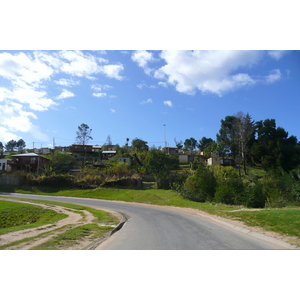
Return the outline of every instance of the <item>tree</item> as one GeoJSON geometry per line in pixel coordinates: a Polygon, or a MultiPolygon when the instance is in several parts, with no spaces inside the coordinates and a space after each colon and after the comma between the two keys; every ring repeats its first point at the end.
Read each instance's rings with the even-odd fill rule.
{"type": "Polygon", "coordinates": [[[26,146],[26,144],[24,140],[23,139],[19,139],[16,144],[16,148],[17,147],[19,152],[22,152],[26,146]]]}
{"type": "Polygon", "coordinates": [[[204,151],[204,149],[208,147],[210,144],[214,142],[214,140],[210,138],[203,137],[200,141],[199,139],[199,144],[198,142],[197,146],[200,151],[204,151]]]}
{"type": "Polygon", "coordinates": [[[263,121],[256,122],[255,127],[257,135],[257,139],[254,144],[252,148],[253,155],[256,162],[262,165],[265,170],[271,170],[280,167],[285,171],[289,171],[296,167],[300,162],[300,148],[297,142],[297,138],[293,136],[288,137],[288,133],[281,127],[276,127],[276,123],[275,119],[267,119],[263,121]]]}
{"type": "Polygon", "coordinates": [[[184,143],[184,148],[185,150],[189,150],[191,152],[196,148],[197,144],[197,140],[195,140],[192,136],[190,139],[186,139],[184,143]]]}
{"type": "MultiPolygon", "coordinates": [[[[246,175],[246,157],[249,152],[254,140],[255,129],[254,128],[254,123],[251,119],[251,117],[247,112],[246,116],[243,112],[238,112],[234,117],[232,125],[232,128],[235,134],[233,135],[234,143],[237,148],[237,152],[239,156],[240,160],[243,164],[244,172],[246,175]]],[[[240,174],[240,163],[239,165],[239,176],[240,174]]]]}
{"type": "Polygon", "coordinates": [[[165,180],[168,178],[170,171],[179,167],[179,163],[178,156],[176,155],[170,155],[165,153],[165,152],[155,149],[148,151],[146,157],[144,161],[144,165],[149,172],[152,173],[157,181],[165,180]]]}
{"type": "Polygon", "coordinates": [[[132,140],[132,147],[134,151],[139,152],[148,151],[149,148],[147,144],[148,142],[145,141],[141,139],[137,138],[136,138],[132,140]]]}
{"type": "Polygon", "coordinates": [[[235,120],[235,116],[226,116],[224,120],[221,120],[221,127],[216,137],[217,137],[217,141],[219,149],[220,155],[224,157],[227,153],[231,153],[231,154],[235,160],[236,157],[238,148],[235,137],[235,131],[233,125],[235,120]]]}
{"type": "Polygon", "coordinates": [[[2,142],[0,140],[0,156],[2,159],[4,147],[2,142]]]}
{"type": "Polygon", "coordinates": [[[69,169],[71,166],[75,161],[75,157],[69,153],[57,150],[53,152],[55,153],[45,155],[50,161],[53,168],[58,170],[61,169],[69,169]]]}
{"type": "Polygon", "coordinates": [[[177,148],[177,149],[181,150],[183,147],[183,143],[180,139],[179,143],[176,139],[177,138],[174,138],[175,144],[177,148]]]}
{"type": "Polygon", "coordinates": [[[93,140],[92,136],[91,138],[91,133],[92,129],[89,128],[89,126],[83,123],[79,126],[78,127],[78,131],[76,131],[77,137],[76,136],[76,141],[78,144],[85,145],[90,141],[88,140],[93,140]]]}
{"type": "Polygon", "coordinates": [[[108,135],[106,141],[105,145],[112,145],[112,143],[110,135],[108,135]]]}
{"type": "Polygon", "coordinates": [[[7,151],[14,151],[17,146],[17,141],[13,140],[10,140],[10,141],[6,143],[5,147],[7,151]]]}

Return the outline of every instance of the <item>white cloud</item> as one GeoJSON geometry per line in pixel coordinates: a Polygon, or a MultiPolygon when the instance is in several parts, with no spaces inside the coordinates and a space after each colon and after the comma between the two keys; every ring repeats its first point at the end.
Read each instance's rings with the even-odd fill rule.
{"type": "Polygon", "coordinates": [[[8,129],[2,126],[0,126],[0,140],[3,144],[6,143],[11,140],[18,140],[21,138],[15,134],[12,133],[8,131],[8,129]]]}
{"type": "Polygon", "coordinates": [[[269,51],[268,52],[268,53],[273,59],[278,60],[280,59],[290,51],[284,50],[271,50],[269,51]]]}
{"type": "Polygon", "coordinates": [[[150,98],[145,101],[142,101],[141,104],[146,104],[153,103],[152,99],[150,98]]]}
{"type": "Polygon", "coordinates": [[[59,85],[61,85],[69,87],[76,85],[79,85],[80,81],[75,81],[72,79],[68,79],[62,78],[57,81],[53,81],[59,85]]]}
{"type": "Polygon", "coordinates": [[[116,113],[116,110],[112,109],[110,109],[112,113],[116,113]]]}
{"type": "Polygon", "coordinates": [[[104,93],[99,93],[101,92],[97,93],[93,93],[92,95],[95,97],[104,97],[108,94],[104,93]]]}
{"type": "Polygon", "coordinates": [[[165,82],[158,82],[158,85],[162,86],[166,88],[167,87],[167,83],[165,82]]]}
{"type": "Polygon", "coordinates": [[[72,97],[76,96],[74,94],[74,93],[71,92],[65,89],[63,89],[63,91],[60,95],[55,98],[58,99],[62,99],[72,97]]]}
{"type": "Polygon", "coordinates": [[[125,78],[118,74],[124,70],[124,67],[120,64],[116,65],[106,65],[101,67],[100,70],[101,72],[107,76],[107,77],[112,78],[119,80],[123,80],[125,78]]]}
{"type": "Polygon", "coordinates": [[[152,53],[144,50],[136,50],[138,51],[134,51],[131,57],[132,60],[137,63],[139,67],[143,68],[146,74],[150,75],[152,69],[148,67],[148,63],[155,60],[152,53]]]}
{"type": "MultiPolygon", "coordinates": [[[[6,86],[0,87],[0,100],[2,112],[9,109],[13,110],[13,114],[0,117],[2,129],[2,137],[16,137],[14,131],[28,132],[36,137],[43,139],[48,138],[39,129],[33,125],[32,120],[37,118],[33,112],[38,111],[45,111],[58,105],[57,100],[69,97],[74,97],[73,93],[65,89],[57,98],[51,99],[47,94],[47,90],[48,84],[53,77],[63,73],[79,77],[85,77],[92,80],[97,79],[93,75],[98,74],[102,74],[107,77],[122,80],[123,78],[120,74],[124,69],[123,65],[119,64],[114,64],[110,65],[106,59],[100,57],[100,51],[92,55],[86,52],[80,51],[35,51],[31,52],[20,52],[16,53],[0,52],[0,76],[6,79],[10,83],[6,86]],[[17,105],[20,105],[19,109],[15,109],[17,105]]],[[[53,81],[57,84],[65,87],[69,87],[79,85],[80,81],[75,78],[61,78],[53,81]]],[[[109,85],[102,85],[102,89],[110,89],[109,85]]],[[[97,93],[96,96],[102,96],[106,93],[97,93]]]]}
{"type": "MultiPolygon", "coordinates": [[[[174,85],[177,91],[184,93],[193,95],[198,89],[204,93],[209,92],[217,94],[220,96],[229,91],[239,88],[256,84],[260,81],[246,73],[237,72],[242,68],[249,69],[253,66],[259,63],[265,54],[265,51],[208,51],[162,51],[160,55],[166,64],[154,72],[154,76],[158,79],[164,80],[169,84],[174,85]]],[[[159,85],[164,85],[161,80],[159,85]]]]}
{"type": "Polygon", "coordinates": [[[266,76],[265,79],[266,83],[270,83],[268,84],[274,83],[274,82],[279,80],[281,77],[281,73],[279,69],[274,69],[276,70],[272,70],[270,73],[270,75],[266,76]]]}
{"type": "Polygon", "coordinates": [[[104,84],[106,85],[98,84],[92,84],[91,87],[93,90],[98,91],[104,90],[108,90],[113,88],[112,86],[108,85],[104,84]]]}
{"type": "Polygon", "coordinates": [[[173,106],[172,102],[168,100],[169,101],[165,101],[163,102],[164,104],[165,105],[171,107],[173,106]]]}

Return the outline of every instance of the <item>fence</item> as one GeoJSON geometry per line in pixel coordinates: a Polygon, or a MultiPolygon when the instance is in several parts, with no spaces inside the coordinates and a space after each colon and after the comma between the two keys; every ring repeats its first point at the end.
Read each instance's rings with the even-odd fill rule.
{"type": "Polygon", "coordinates": [[[23,184],[24,180],[24,176],[16,175],[0,175],[0,184],[5,185],[19,185],[23,184]]]}

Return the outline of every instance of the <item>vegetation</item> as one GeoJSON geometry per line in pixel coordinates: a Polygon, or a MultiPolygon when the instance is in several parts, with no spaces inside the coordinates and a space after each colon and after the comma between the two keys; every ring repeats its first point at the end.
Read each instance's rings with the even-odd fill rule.
{"type": "Polygon", "coordinates": [[[39,206],[29,204],[0,200],[0,235],[13,231],[42,226],[46,224],[58,221],[67,217],[67,215],[62,213],[58,213],[52,210],[42,208],[39,206]]]}

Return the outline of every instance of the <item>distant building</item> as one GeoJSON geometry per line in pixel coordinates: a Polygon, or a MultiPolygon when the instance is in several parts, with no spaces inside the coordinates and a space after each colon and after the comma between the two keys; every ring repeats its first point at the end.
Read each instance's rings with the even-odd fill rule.
{"type": "Polygon", "coordinates": [[[19,171],[17,170],[24,171],[37,172],[38,170],[43,168],[50,163],[50,160],[42,156],[35,153],[24,153],[26,154],[22,154],[12,155],[12,159],[7,163],[10,165],[12,173],[14,171],[19,171]]]}

